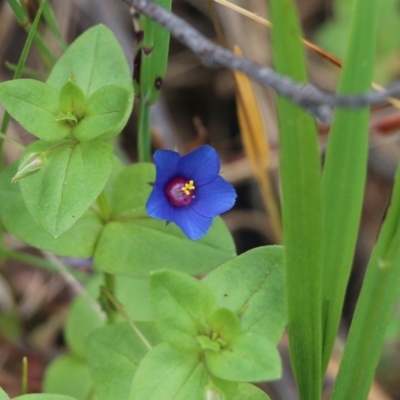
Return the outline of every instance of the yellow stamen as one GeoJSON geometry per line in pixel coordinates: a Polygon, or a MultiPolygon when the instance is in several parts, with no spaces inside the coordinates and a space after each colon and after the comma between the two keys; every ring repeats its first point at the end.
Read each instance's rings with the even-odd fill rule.
{"type": "Polygon", "coordinates": [[[195,188],[193,180],[189,180],[181,189],[188,197],[195,188]]]}

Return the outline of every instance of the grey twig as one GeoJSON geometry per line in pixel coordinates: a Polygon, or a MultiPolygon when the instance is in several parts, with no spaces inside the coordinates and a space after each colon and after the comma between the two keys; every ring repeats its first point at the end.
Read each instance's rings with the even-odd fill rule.
{"type": "Polygon", "coordinates": [[[146,15],[168,30],[174,37],[198,55],[205,65],[213,68],[224,67],[241,71],[260,84],[272,88],[278,93],[288,98],[295,103],[304,108],[324,121],[329,121],[333,106],[353,108],[357,108],[368,105],[372,105],[383,102],[386,98],[400,95],[400,82],[395,83],[379,92],[374,90],[361,94],[341,96],[323,90],[311,84],[301,84],[266,67],[250,60],[238,57],[234,53],[215,44],[183,20],[149,0],[121,0],[134,7],[137,11],[146,15]]]}

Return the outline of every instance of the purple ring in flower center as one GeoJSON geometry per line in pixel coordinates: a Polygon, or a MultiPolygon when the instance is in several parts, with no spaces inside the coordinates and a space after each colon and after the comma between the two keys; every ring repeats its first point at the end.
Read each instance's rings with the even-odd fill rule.
{"type": "Polygon", "coordinates": [[[188,180],[184,178],[179,177],[172,180],[166,187],[165,192],[171,204],[178,207],[185,206],[189,205],[195,197],[194,193],[195,189],[194,182],[193,180],[188,180]]]}

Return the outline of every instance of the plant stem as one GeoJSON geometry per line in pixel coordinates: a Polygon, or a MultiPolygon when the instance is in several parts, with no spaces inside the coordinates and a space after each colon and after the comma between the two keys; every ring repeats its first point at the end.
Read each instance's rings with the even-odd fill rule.
{"type": "Polygon", "coordinates": [[[22,376],[21,391],[22,395],[24,395],[28,393],[28,362],[27,357],[23,357],[22,362],[22,376]]]}
{"type": "MultiPolygon", "coordinates": [[[[16,68],[13,79],[18,79],[21,77],[32,42],[35,36],[39,21],[45,4],[46,0],[43,0],[41,3],[33,23],[29,28],[29,33],[16,68]]],[[[10,116],[6,111],[2,121],[0,133],[4,134],[1,137],[3,140],[0,140],[0,170],[2,167],[2,149],[3,145],[4,135],[6,134],[10,118],[10,116]]],[[[25,23],[27,21],[26,17],[20,5],[14,0],[8,0],[8,1],[16,16],[20,24],[22,18],[25,23]]]]}
{"type": "MultiPolygon", "coordinates": [[[[44,63],[48,69],[52,68],[56,61],[56,57],[52,53],[46,44],[42,36],[37,32],[36,33],[37,25],[34,29],[35,21],[31,26],[29,19],[26,15],[23,9],[17,0],[7,0],[14,13],[19,24],[23,28],[30,34],[33,29],[34,40],[37,47],[44,63]]],[[[35,20],[36,20],[39,13],[39,19],[43,9],[42,5],[44,3],[42,2],[36,15],[35,20]]]]}
{"type": "Polygon", "coordinates": [[[138,126],[138,146],[139,162],[151,162],[151,150],[150,127],[150,107],[146,104],[146,100],[143,95],[139,100],[139,110],[138,119],[139,117],[138,126]]]}
{"type": "MultiPolygon", "coordinates": [[[[105,272],[104,275],[104,283],[108,293],[110,293],[114,298],[115,288],[115,276],[112,274],[105,272]]],[[[108,324],[113,325],[116,321],[116,314],[113,309],[113,308],[108,306],[104,308],[107,315],[107,320],[108,324]]]]}
{"type": "Polygon", "coordinates": [[[106,288],[101,286],[101,290],[107,297],[114,306],[123,317],[137,335],[147,349],[149,350],[153,349],[151,345],[143,334],[125,311],[121,306],[120,304],[110,291],[106,288]]]}

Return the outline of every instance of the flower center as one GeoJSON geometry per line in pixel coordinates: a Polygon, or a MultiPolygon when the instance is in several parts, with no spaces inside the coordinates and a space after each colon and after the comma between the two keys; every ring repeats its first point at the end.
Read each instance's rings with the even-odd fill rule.
{"type": "Polygon", "coordinates": [[[171,204],[178,207],[189,205],[193,200],[195,198],[194,194],[195,186],[193,180],[189,180],[182,178],[175,178],[167,185],[165,191],[168,198],[171,204]]]}

